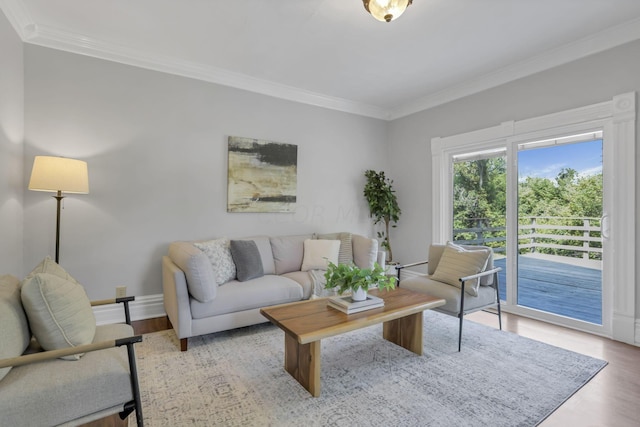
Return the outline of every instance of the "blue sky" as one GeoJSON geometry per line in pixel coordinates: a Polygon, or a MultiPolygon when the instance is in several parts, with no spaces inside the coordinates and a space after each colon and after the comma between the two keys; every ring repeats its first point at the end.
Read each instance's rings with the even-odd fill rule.
{"type": "Polygon", "coordinates": [[[602,139],[592,141],[559,145],[523,151],[518,152],[518,170],[519,180],[529,177],[533,177],[555,179],[559,172],[564,168],[571,168],[576,170],[581,175],[586,176],[601,173],[602,169],[602,139]]]}

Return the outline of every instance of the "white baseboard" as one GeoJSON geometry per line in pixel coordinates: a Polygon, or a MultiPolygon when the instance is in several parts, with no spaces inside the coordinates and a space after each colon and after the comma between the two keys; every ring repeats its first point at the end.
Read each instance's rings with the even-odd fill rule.
{"type": "MultiPolygon", "coordinates": [[[[129,304],[131,320],[133,321],[166,316],[163,303],[163,294],[152,295],[137,297],[134,301],[129,304]]],[[[122,304],[110,304],[93,308],[97,325],[117,323],[121,323],[125,321],[124,309],[122,304]]]]}
{"type": "Polygon", "coordinates": [[[636,319],[635,324],[635,345],[640,347],[640,319],[636,319]]]}

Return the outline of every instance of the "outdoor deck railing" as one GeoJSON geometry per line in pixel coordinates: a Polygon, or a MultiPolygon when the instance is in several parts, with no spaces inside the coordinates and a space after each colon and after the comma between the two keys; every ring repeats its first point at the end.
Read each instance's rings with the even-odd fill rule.
{"type": "MultiPolygon", "coordinates": [[[[519,218],[519,253],[540,253],[586,259],[602,260],[601,218],[577,217],[528,216],[519,218]]],[[[481,245],[491,246],[496,253],[506,252],[506,226],[479,226],[477,227],[454,229],[454,240],[460,244],[481,245]]],[[[491,224],[490,220],[482,218],[473,220],[478,224],[491,224]]]]}

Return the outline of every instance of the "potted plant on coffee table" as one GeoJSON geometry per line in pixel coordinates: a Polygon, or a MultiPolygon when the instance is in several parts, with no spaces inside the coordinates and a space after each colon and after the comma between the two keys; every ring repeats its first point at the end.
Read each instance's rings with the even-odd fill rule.
{"type": "Polygon", "coordinates": [[[392,276],[387,276],[381,266],[376,262],[373,269],[362,269],[353,264],[336,264],[329,262],[328,267],[324,276],[326,280],[325,289],[334,289],[341,295],[346,292],[351,291],[353,301],[364,301],[367,297],[367,289],[374,287],[381,289],[390,290],[395,288],[396,278],[392,276]]]}

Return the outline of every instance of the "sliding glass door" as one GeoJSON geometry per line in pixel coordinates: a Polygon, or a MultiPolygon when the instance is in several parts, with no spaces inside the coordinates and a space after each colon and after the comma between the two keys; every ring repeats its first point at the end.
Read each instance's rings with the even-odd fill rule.
{"type": "Polygon", "coordinates": [[[603,241],[601,232],[603,211],[603,148],[602,131],[579,135],[567,135],[556,138],[517,144],[517,206],[518,218],[517,241],[517,272],[514,289],[518,306],[576,320],[602,325],[602,269],[603,241]]]}
{"type": "Polygon", "coordinates": [[[452,157],[452,240],[460,244],[490,246],[494,253],[494,264],[503,268],[499,276],[501,299],[515,310],[528,315],[562,324],[569,322],[602,325],[603,315],[602,279],[604,246],[602,236],[603,198],[603,145],[602,130],[582,134],[562,135],[549,139],[513,143],[510,150],[503,148],[458,153],[452,157]],[[516,217],[510,226],[507,220],[507,211],[516,217]],[[508,188],[515,189],[515,197],[508,197],[508,188]]]}

